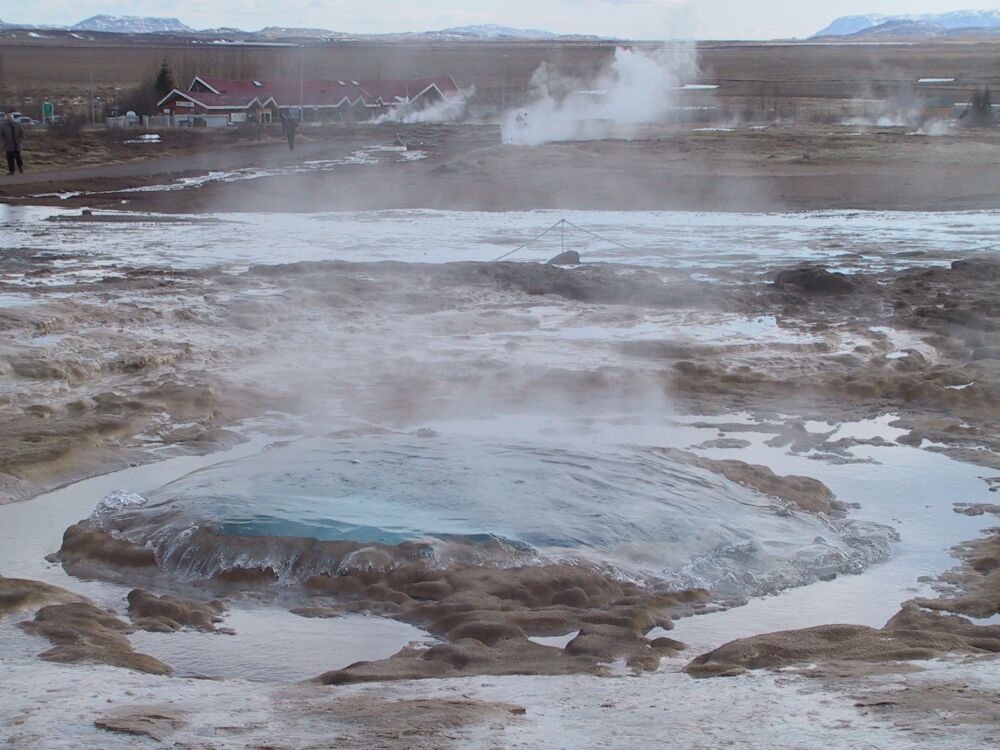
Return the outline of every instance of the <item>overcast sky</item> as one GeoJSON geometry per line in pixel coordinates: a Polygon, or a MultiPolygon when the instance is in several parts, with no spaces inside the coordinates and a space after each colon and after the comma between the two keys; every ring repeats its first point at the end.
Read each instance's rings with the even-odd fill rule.
{"type": "Polygon", "coordinates": [[[679,38],[749,39],[810,36],[838,16],[865,13],[901,14],[1000,8],[1000,0],[989,2],[934,0],[504,0],[280,0],[42,0],[0,4],[0,19],[9,23],[69,25],[93,14],[172,16],[197,29],[224,26],[255,30],[265,26],[318,27],[348,32],[367,33],[431,30],[453,26],[488,23],[566,33],[577,33],[640,39],[679,38]]]}

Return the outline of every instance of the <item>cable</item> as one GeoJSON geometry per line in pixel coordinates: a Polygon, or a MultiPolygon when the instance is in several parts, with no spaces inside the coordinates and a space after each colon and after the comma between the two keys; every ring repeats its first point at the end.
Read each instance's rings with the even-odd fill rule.
{"type": "Polygon", "coordinates": [[[565,219],[562,219],[526,243],[517,248],[506,253],[495,259],[493,262],[498,262],[505,259],[518,252],[529,247],[548,234],[560,226],[564,227],[568,226],[595,238],[629,251],[638,252],[637,249],[578,226],[565,219]]]}
{"type": "Polygon", "coordinates": [[[530,246],[549,233],[561,225],[565,223],[565,219],[563,219],[545,230],[528,242],[521,246],[495,259],[494,262],[498,262],[530,246]]]}
{"type": "Polygon", "coordinates": [[[568,225],[595,238],[609,243],[630,251],[636,251],[636,249],[627,245],[580,227],[564,219],[563,221],[568,225]]]}

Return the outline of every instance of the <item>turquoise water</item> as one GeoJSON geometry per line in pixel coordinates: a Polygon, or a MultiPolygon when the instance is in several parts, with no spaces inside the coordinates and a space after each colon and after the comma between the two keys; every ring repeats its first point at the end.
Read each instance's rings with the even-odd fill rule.
{"type": "Polygon", "coordinates": [[[533,441],[424,434],[386,433],[302,440],[274,446],[251,458],[223,463],[192,473],[149,494],[146,506],[98,515],[99,523],[111,524],[136,541],[154,546],[163,567],[191,576],[210,576],[230,565],[268,565],[285,578],[338,569],[344,560],[316,558],[304,570],[301,551],[310,540],[389,544],[425,541],[443,566],[460,554],[494,566],[569,559],[590,561],[628,577],[657,579],[672,585],[703,585],[737,594],[758,593],[810,581],[833,572],[856,572],[888,555],[892,533],[887,527],[822,518],[796,510],[650,448],[622,446],[566,448],[533,441]],[[195,529],[210,530],[219,543],[192,542],[195,529]]]}

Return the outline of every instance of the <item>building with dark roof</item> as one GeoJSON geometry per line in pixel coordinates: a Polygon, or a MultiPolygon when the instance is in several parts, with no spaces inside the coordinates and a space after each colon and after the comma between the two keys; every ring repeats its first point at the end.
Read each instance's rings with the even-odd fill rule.
{"type": "Polygon", "coordinates": [[[186,90],[174,89],[157,104],[158,114],[169,116],[175,125],[221,127],[236,123],[249,122],[269,123],[278,119],[279,113],[308,122],[371,120],[395,110],[407,109],[418,110],[444,101],[451,102],[462,98],[461,92],[451,76],[406,80],[234,80],[196,76],[186,90]]]}

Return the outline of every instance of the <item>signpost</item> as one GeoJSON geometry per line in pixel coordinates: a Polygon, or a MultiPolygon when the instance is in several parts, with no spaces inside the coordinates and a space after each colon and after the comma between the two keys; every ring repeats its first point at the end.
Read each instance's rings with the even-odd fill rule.
{"type": "Polygon", "coordinates": [[[46,125],[51,125],[54,120],[54,104],[49,101],[45,101],[42,106],[42,122],[46,125]]]}

